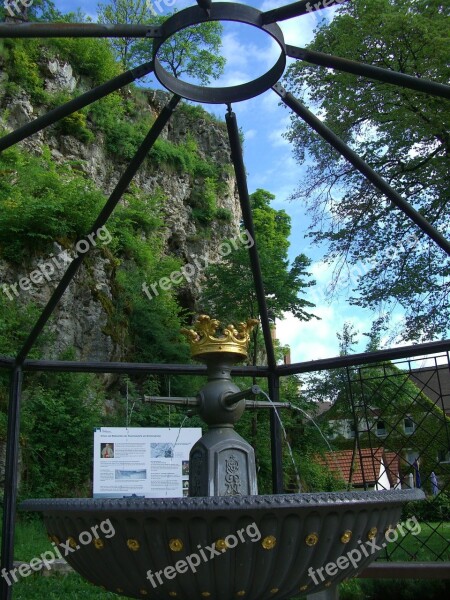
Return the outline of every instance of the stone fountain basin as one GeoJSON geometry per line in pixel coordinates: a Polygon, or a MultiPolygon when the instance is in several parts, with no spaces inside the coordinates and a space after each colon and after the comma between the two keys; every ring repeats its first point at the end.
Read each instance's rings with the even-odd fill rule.
{"type": "Polygon", "coordinates": [[[48,534],[54,543],[59,544],[61,553],[75,570],[94,585],[131,598],[143,598],[193,600],[231,600],[239,597],[248,600],[281,599],[307,593],[314,593],[338,583],[365,568],[387,544],[385,532],[399,522],[403,504],[407,501],[422,499],[424,495],[421,490],[389,490],[228,497],[206,497],[159,499],[130,498],[118,499],[68,499],[28,500],[21,504],[21,509],[43,512],[48,534]],[[322,577],[316,571],[337,562],[337,566],[322,570],[322,577]],[[153,575],[153,583],[147,576],[149,569],[153,575]],[[189,555],[196,572],[189,566],[189,555]],[[353,564],[349,561],[349,555],[354,557],[353,564]]]}

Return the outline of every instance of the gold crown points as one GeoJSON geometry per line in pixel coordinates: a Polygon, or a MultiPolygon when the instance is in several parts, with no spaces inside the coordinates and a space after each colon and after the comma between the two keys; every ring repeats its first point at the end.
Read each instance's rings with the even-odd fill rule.
{"type": "Polygon", "coordinates": [[[194,325],[194,329],[182,329],[181,331],[187,338],[190,344],[192,356],[195,356],[218,352],[238,354],[245,357],[247,356],[247,349],[251,331],[260,322],[256,319],[248,319],[247,322],[241,322],[236,327],[231,324],[224,328],[222,335],[215,335],[221,325],[219,321],[207,315],[200,315],[194,325]]]}

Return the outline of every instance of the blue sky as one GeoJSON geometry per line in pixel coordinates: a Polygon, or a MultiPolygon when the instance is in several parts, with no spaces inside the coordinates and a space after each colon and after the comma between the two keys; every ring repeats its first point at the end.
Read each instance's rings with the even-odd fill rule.
{"type": "MultiPolygon", "coordinates": [[[[363,351],[367,342],[362,333],[370,330],[371,323],[376,315],[348,304],[345,292],[331,303],[325,300],[324,291],[330,280],[331,270],[322,260],[325,249],[312,246],[305,236],[309,221],[303,205],[298,202],[290,202],[289,198],[305,173],[306,165],[298,165],[293,158],[292,148],[282,135],[288,127],[290,111],[279,105],[279,97],[271,90],[258,97],[232,106],[244,135],[244,157],[248,175],[249,192],[264,188],[275,195],[274,208],[283,208],[292,218],[292,227],[290,259],[303,252],[313,260],[312,271],[317,282],[314,293],[309,299],[317,304],[315,312],[322,319],[303,324],[290,315],[277,324],[277,333],[282,344],[290,344],[293,362],[330,357],[338,354],[337,331],[341,331],[345,321],[350,321],[359,332],[361,341],[354,351],[363,351]]],[[[227,67],[224,76],[213,85],[231,85],[252,79],[272,66],[278,57],[277,46],[268,35],[248,25],[225,24],[223,40],[223,54],[227,61],[227,67]]],[[[303,46],[312,40],[314,30],[321,18],[332,19],[334,8],[326,9],[280,23],[287,44],[303,46]]],[[[95,21],[97,3],[84,0],[55,0],[55,5],[64,12],[79,8],[95,21]]],[[[288,0],[251,0],[248,4],[263,11],[288,3],[288,0]]],[[[216,115],[224,117],[226,106],[204,106],[216,115]]],[[[195,3],[188,0],[177,0],[170,10],[184,8],[195,3]]]]}

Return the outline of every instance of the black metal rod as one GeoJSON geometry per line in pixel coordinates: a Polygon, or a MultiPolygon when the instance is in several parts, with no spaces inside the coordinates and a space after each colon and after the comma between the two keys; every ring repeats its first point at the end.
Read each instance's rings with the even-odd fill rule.
{"type": "Polygon", "coordinates": [[[288,56],[308,62],[317,65],[342,71],[411,89],[433,95],[450,99],[450,86],[425,79],[370,65],[320,52],[315,51],[293,46],[287,45],[286,52],[288,56]]]}
{"type": "Polygon", "coordinates": [[[236,117],[234,113],[230,109],[226,114],[226,121],[230,143],[231,153],[231,157],[234,167],[244,225],[254,242],[254,243],[249,249],[250,262],[253,276],[261,321],[269,369],[275,369],[276,363],[264,288],[257,244],[255,237],[252,212],[250,204],[245,168],[236,117]]]}
{"type": "Polygon", "coordinates": [[[153,70],[153,62],[148,62],[140,66],[130,70],[99,86],[56,108],[30,122],[16,130],[6,135],[0,139],[0,152],[45,128],[76,111],[81,109],[96,101],[146,75],[153,70]]]}
{"type": "Polygon", "coordinates": [[[251,388],[237,392],[228,394],[223,398],[223,404],[226,406],[231,406],[244,399],[248,396],[255,395],[259,395],[261,392],[261,388],[256,385],[252,385],[251,388]]]}
{"type": "Polygon", "coordinates": [[[199,406],[199,398],[195,397],[168,397],[148,396],[144,396],[143,401],[144,403],[157,404],[164,404],[186,406],[199,406]]]}
{"type": "Polygon", "coordinates": [[[444,340],[442,341],[432,342],[395,348],[364,353],[358,353],[342,356],[296,363],[289,365],[281,365],[277,366],[276,373],[280,376],[319,371],[350,366],[355,366],[395,360],[403,358],[411,358],[415,356],[443,353],[450,349],[450,340],[444,340]]]}
{"type": "MultiPolygon", "coordinates": [[[[272,479],[272,489],[274,494],[280,494],[284,492],[283,473],[282,439],[281,427],[276,414],[275,410],[270,410],[270,425],[271,447],[272,479]]],[[[273,372],[269,376],[268,382],[269,396],[272,401],[277,404],[279,403],[279,379],[273,372]]]]}
{"type": "Polygon", "coordinates": [[[245,408],[250,410],[255,409],[265,408],[270,409],[276,408],[291,409],[292,407],[291,403],[287,402],[271,402],[267,401],[245,400],[245,408]]]}
{"type": "Polygon", "coordinates": [[[436,242],[436,244],[450,256],[450,242],[430,223],[416,210],[395,190],[342,140],[290,93],[286,92],[281,85],[277,84],[272,88],[280,96],[284,103],[288,106],[341,154],[380,191],[384,194],[401,210],[427,235],[436,242]]]}
{"type": "Polygon", "coordinates": [[[273,22],[286,20],[295,17],[300,16],[318,11],[328,7],[344,3],[349,0],[327,0],[324,2],[314,2],[314,0],[303,0],[267,11],[261,15],[263,24],[268,24],[273,22]]]}
{"type": "Polygon", "coordinates": [[[0,368],[10,369],[14,368],[15,361],[14,358],[6,357],[0,357],[0,368]]]}
{"type": "MultiPolygon", "coordinates": [[[[26,359],[23,364],[23,370],[33,372],[78,372],[101,373],[114,373],[143,374],[148,373],[157,374],[174,373],[172,374],[190,375],[194,374],[203,375],[207,375],[207,369],[206,365],[182,364],[136,363],[106,362],[78,361],[61,361],[26,359]]],[[[230,373],[234,376],[254,377],[266,377],[268,373],[268,366],[233,366],[230,373]]]]}
{"type": "MultiPolygon", "coordinates": [[[[162,110],[155,122],[114,189],[94,224],[91,231],[94,237],[100,228],[104,226],[112,212],[131,182],[133,178],[164,127],[168,121],[180,99],[180,96],[172,96],[171,100],[162,110]]],[[[24,361],[36,340],[83,261],[88,252],[76,256],[67,269],[57,286],[16,358],[16,363],[20,365],[24,361]]]]}
{"type": "Polygon", "coordinates": [[[160,37],[161,33],[161,27],[157,26],[141,25],[118,25],[83,23],[23,23],[19,24],[11,23],[0,23],[0,38],[113,38],[119,38],[123,37],[134,38],[149,38],[160,37]]]}
{"type": "MultiPolygon", "coordinates": [[[[0,569],[2,573],[8,572],[13,568],[14,556],[14,538],[16,515],[16,510],[19,464],[20,413],[21,394],[23,375],[21,368],[17,367],[11,372],[8,412],[5,476],[3,507],[3,525],[1,547],[1,556],[0,569]]],[[[9,600],[12,596],[12,586],[8,585],[6,577],[1,577],[0,582],[0,599],[9,600]]]]}

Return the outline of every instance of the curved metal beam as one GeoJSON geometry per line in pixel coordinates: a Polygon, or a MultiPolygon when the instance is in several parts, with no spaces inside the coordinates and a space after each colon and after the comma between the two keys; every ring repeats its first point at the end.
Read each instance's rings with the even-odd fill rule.
{"type": "Polygon", "coordinates": [[[401,210],[425,233],[442,249],[450,256],[450,242],[430,223],[415,209],[355,152],[319,119],[291,94],[287,92],[280,84],[276,84],[273,89],[281,98],[285,104],[289,107],[325,140],[331,145],[343,156],[380,191],[384,194],[401,210]]]}
{"type": "Polygon", "coordinates": [[[315,51],[293,46],[287,44],[286,49],[287,56],[317,65],[362,76],[376,80],[430,94],[450,99],[450,86],[432,81],[386,69],[320,52],[315,51]]]}

